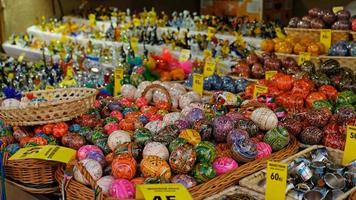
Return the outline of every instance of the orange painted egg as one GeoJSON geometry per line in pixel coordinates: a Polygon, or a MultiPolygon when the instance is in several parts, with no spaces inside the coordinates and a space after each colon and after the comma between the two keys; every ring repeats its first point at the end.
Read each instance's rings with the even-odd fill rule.
{"type": "Polygon", "coordinates": [[[141,166],[141,171],[144,177],[158,177],[160,176],[165,178],[168,179],[171,177],[171,169],[168,163],[164,160],[157,156],[148,156],[142,159],[140,166],[141,166]]]}
{"type": "Polygon", "coordinates": [[[191,129],[185,129],[180,132],[179,137],[182,138],[186,139],[189,143],[195,146],[197,144],[201,141],[201,137],[199,133],[199,132],[195,131],[197,130],[191,129]]]}
{"type": "Polygon", "coordinates": [[[112,173],[115,178],[121,178],[125,179],[130,180],[135,176],[136,172],[136,168],[137,166],[136,161],[132,156],[127,154],[123,154],[115,158],[112,163],[112,173]]]}

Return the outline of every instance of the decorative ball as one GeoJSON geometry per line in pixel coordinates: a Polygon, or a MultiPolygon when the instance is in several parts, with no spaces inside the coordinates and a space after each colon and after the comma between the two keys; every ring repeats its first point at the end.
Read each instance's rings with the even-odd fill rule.
{"type": "Polygon", "coordinates": [[[87,154],[86,160],[87,159],[91,159],[99,162],[103,168],[104,167],[106,166],[106,162],[105,157],[101,152],[91,151],[87,154]]]}
{"type": "Polygon", "coordinates": [[[193,108],[187,115],[187,119],[190,123],[194,123],[194,122],[205,118],[205,115],[203,110],[198,108],[193,108]]]}
{"type": "Polygon", "coordinates": [[[311,126],[306,128],[300,133],[299,138],[302,143],[310,145],[315,145],[320,144],[323,138],[323,131],[318,128],[314,126],[311,126]]]}
{"type": "Polygon", "coordinates": [[[298,136],[302,130],[303,128],[303,124],[298,120],[291,118],[286,118],[280,122],[279,125],[279,126],[283,127],[287,129],[289,133],[293,134],[294,136],[298,136]]]}
{"type": "Polygon", "coordinates": [[[255,136],[259,131],[259,129],[257,125],[251,120],[247,119],[242,119],[237,122],[236,127],[237,128],[247,131],[251,137],[255,136]]]}
{"type": "Polygon", "coordinates": [[[196,130],[192,129],[185,129],[180,132],[179,137],[182,138],[186,139],[189,143],[195,146],[197,144],[201,141],[201,137],[199,133],[196,130]]]}
{"type": "Polygon", "coordinates": [[[256,144],[257,150],[257,154],[256,158],[262,158],[267,157],[272,154],[272,149],[270,145],[264,142],[259,142],[257,143],[256,144]]]}
{"type": "Polygon", "coordinates": [[[115,148],[114,154],[117,156],[125,154],[128,154],[134,157],[134,158],[138,158],[140,155],[142,150],[141,149],[139,145],[138,147],[138,144],[133,142],[130,142],[126,143],[117,145],[116,150],[115,148]]]}
{"type": "Polygon", "coordinates": [[[251,120],[256,123],[261,130],[267,131],[277,126],[278,123],[278,119],[275,113],[271,110],[267,108],[258,108],[252,112],[251,116],[251,120]]]}
{"type": "MultiPolygon", "coordinates": [[[[96,161],[91,159],[86,159],[82,160],[78,163],[81,163],[83,166],[88,172],[92,177],[94,181],[96,181],[102,177],[102,172],[103,174],[102,168],[99,162],[96,161]]],[[[76,166],[73,168],[74,176],[75,180],[85,185],[89,185],[90,184],[81,173],[77,167],[76,166]]]]}
{"type": "Polygon", "coordinates": [[[224,116],[218,116],[220,117],[216,117],[213,122],[214,132],[213,132],[215,140],[218,142],[225,142],[227,134],[232,130],[234,125],[233,124],[232,120],[228,117],[224,116]]]}
{"type": "MultiPolygon", "coordinates": [[[[139,98],[140,97],[141,97],[143,92],[146,87],[152,84],[152,83],[148,81],[144,81],[139,84],[135,93],[135,99],[139,98]]],[[[145,98],[149,103],[152,99],[152,90],[150,90],[146,93],[145,98]]]]}
{"type": "Polygon", "coordinates": [[[143,146],[152,140],[152,135],[150,131],[146,128],[138,128],[140,129],[136,129],[133,136],[134,140],[134,142],[138,144],[139,145],[143,146]]]}
{"type": "Polygon", "coordinates": [[[267,132],[264,137],[263,141],[270,145],[273,151],[278,151],[287,146],[290,140],[290,137],[288,132],[287,129],[286,129],[282,127],[275,127],[267,132]]]}
{"type": "Polygon", "coordinates": [[[206,162],[210,163],[213,162],[216,157],[216,150],[214,144],[210,143],[212,142],[205,141],[201,141],[195,146],[195,150],[197,154],[197,161],[200,162],[206,162]]]}
{"type": "Polygon", "coordinates": [[[115,178],[122,178],[130,180],[135,176],[136,172],[136,166],[137,168],[136,160],[132,156],[127,154],[123,154],[115,158],[112,163],[112,173],[115,178]]]}
{"type": "Polygon", "coordinates": [[[192,128],[198,131],[203,141],[204,140],[210,140],[213,134],[213,126],[210,121],[209,121],[205,119],[200,119],[202,120],[195,121],[193,124],[192,128]]]}
{"type": "Polygon", "coordinates": [[[135,86],[129,84],[125,84],[121,86],[121,94],[122,96],[130,99],[134,99],[135,97],[136,90],[135,86]]]}
{"type": "Polygon", "coordinates": [[[157,142],[159,142],[165,145],[167,145],[171,142],[176,138],[178,137],[179,133],[179,129],[174,125],[167,125],[167,126],[160,130],[157,134],[153,136],[153,140],[157,142]]]}
{"type": "Polygon", "coordinates": [[[99,153],[103,155],[104,155],[101,149],[98,147],[94,145],[85,145],[81,147],[80,147],[78,151],[77,152],[77,158],[78,160],[82,160],[86,158],[89,152],[93,152],[94,151],[99,153]]]}
{"type": "Polygon", "coordinates": [[[113,181],[115,180],[113,176],[105,176],[101,177],[97,182],[97,185],[101,188],[103,193],[106,194],[110,193],[109,192],[110,187],[113,181]]]}
{"type": "Polygon", "coordinates": [[[188,173],[193,167],[196,160],[196,153],[194,150],[193,146],[190,144],[184,144],[184,145],[177,147],[171,154],[169,158],[169,163],[173,172],[178,173],[188,173]]]}
{"type": "Polygon", "coordinates": [[[231,147],[232,156],[236,161],[246,163],[251,161],[255,159],[257,154],[257,149],[256,144],[249,139],[246,139],[242,141],[237,141],[232,144],[231,145],[230,149],[231,147]]]}
{"type": "Polygon", "coordinates": [[[188,175],[184,174],[179,174],[172,177],[171,182],[174,183],[179,183],[183,185],[187,188],[189,188],[193,187],[197,185],[197,183],[194,179],[194,178],[188,175]]]}
{"type": "Polygon", "coordinates": [[[213,163],[213,167],[216,172],[217,175],[219,175],[231,172],[232,171],[237,168],[238,168],[238,164],[235,160],[230,157],[220,157],[216,159],[215,160],[213,163]]]}
{"type": "Polygon", "coordinates": [[[114,131],[113,134],[112,132],[108,138],[108,145],[111,150],[114,151],[117,146],[117,145],[132,141],[131,140],[130,135],[128,132],[121,130],[117,130],[119,131],[114,131]]]}
{"type": "Polygon", "coordinates": [[[322,128],[327,124],[332,115],[331,111],[329,109],[325,108],[318,108],[320,109],[315,109],[311,111],[310,111],[306,114],[306,118],[308,122],[312,125],[317,127],[322,128]]]}
{"type": "Polygon", "coordinates": [[[168,160],[169,156],[169,153],[167,147],[161,143],[157,142],[151,142],[147,144],[146,145],[143,150],[143,157],[152,156],[157,156],[163,159],[164,160],[168,160]]]}
{"type": "Polygon", "coordinates": [[[129,181],[125,179],[117,179],[112,182],[109,192],[110,196],[120,199],[134,199],[135,195],[135,188],[133,184],[129,181]]]}
{"type": "Polygon", "coordinates": [[[174,125],[180,130],[185,129],[189,129],[191,127],[189,122],[185,120],[180,119],[180,120],[175,121],[174,125]]]}
{"type": "Polygon", "coordinates": [[[140,165],[141,169],[141,171],[144,177],[156,177],[161,176],[167,179],[169,179],[171,176],[171,170],[169,164],[164,160],[157,156],[147,156],[143,158],[140,165]]]}
{"type": "Polygon", "coordinates": [[[194,167],[193,172],[193,176],[198,183],[202,183],[207,181],[215,177],[216,175],[216,173],[214,169],[213,168],[211,163],[199,163],[194,167]]]}
{"type": "Polygon", "coordinates": [[[166,114],[163,118],[163,122],[168,125],[172,125],[176,123],[175,122],[181,118],[181,116],[180,112],[174,112],[166,114]]]}
{"type": "Polygon", "coordinates": [[[159,120],[154,120],[156,121],[152,121],[148,123],[143,127],[146,128],[154,135],[159,132],[159,131],[165,127],[165,123],[163,121],[159,120]]]}
{"type": "Polygon", "coordinates": [[[178,148],[178,147],[188,143],[188,141],[186,139],[178,137],[179,138],[174,139],[169,145],[168,148],[170,153],[171,152],[172,152],[178,148]]]}
{"type": "Polygon", "coordinates": [[[232,144],[236,142],[240,142],[246,139],[249,139],[249,133],[248,135],[247,131],[240,129],[235,129],[231,130],[227,136],[227,142],[228,144],[232,144]]]}
{"type": "Polygon", "coordinates": [[[229,145],[226,143],[220,143],[216,145],[217,156],[215,157],[231,157],[232,155],[231,148],[230,150],[230,145],[229,145]]]}

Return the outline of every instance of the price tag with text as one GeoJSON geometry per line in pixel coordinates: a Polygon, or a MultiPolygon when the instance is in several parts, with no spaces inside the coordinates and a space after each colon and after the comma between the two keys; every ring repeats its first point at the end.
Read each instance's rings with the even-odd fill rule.
{"type": "Polygon", "coordinates": [[[117,96],[121,91],[121,82],[123,78],[124,70],[121,68],[117,68],[116,70],[115,68],[114,75],[114,96],[117,96]]]}
{"type": "Polygon", "coordinates": [[[45,160],[56,161],[64,163],[67,163],[74,159],[76,154],[76,150],[60,146],[52,145],[46,145],[44,146],[36,146],[32,147],[22,148],[9,158],[9,160],[31,159],[40,159],[45,160]]]}
{"type": "Polygon", "coordinates": [[[88,18],[89,20],[89,25],[91,26],[95,26],[96,24],[96,15],[94,14],[89,14],[88,18]]]}
{"type": "Polygon", "coordinates": [[[288,170],[287,164],[283,163],[268,161],[267,164],[266,185],[266,187],[265,200],[284,200],[285,198],[286,187],[287,179],[287,168],[288,170]]]}
{"type": "Polygon", "coordinates": [[[203,90],[204,78],[202,74],[198,74],[197,73],[193,74],[193,83],[192,87],[193,91],[194,91],[201,95],[203,94],[203,90]]]}
{"type": "Polygon", "coordinates": [[[332,10],[335,14],[339,11],[345,10],[344,9],[344,7],[342,6],[336,6],[332,8],[332,10]]]}
{"type": "Polygon", "coordinates": [[[20,64],[23,60],[26,54],[26,52],[25,54],[24,52],[20,54],[18,58],[18,62],[20,62],[20,64]]]}
{"type": "Polygon", "coordinates": [[[179,56],[179,61],[183,62],[188,60],[190,57],[190,50],[186,49],[182,49],[179,56]]]}
{"type": "Polygon", "coordinates": [[[138,18],[134,18],[133,21],[134,26],[136,26],[136,27],[141,25],[141,23],[139,19],[138,18]]]}
{"type": "Polygon", "coordinates": [[[134,37],[133,36],[130,40],[131,47],[135,53],[136,55],[138,52],[138,38],[134,37]]]}
{"type": "Polygon", "coordinates": [[[350,163],[352,161],[356,159],[356,126],[347,126],[346,132],[347,131],[346,135],[346,140],[343,159],[343,164],[346,165],[350,163]]]}
{"type": "Polygon", "coordinates": [[[192,198],[190,194],[185,187],[181,184],[174,184],[170,183],[172,184],[147,184],[137,185],[136,188],[136,199],[141,200],[192,200],[192,198]]]}
{"type": "Polygon", "coordinates": [[[257,83],[254,87],[253,98],[255,98],[261,94],[263,94],[268,92],[268,87],[261,85],[257,85],[257,83]]]}
{"type": "Polygon", "coordinates": [[[265,74],[265,78],[266,80],[270,80],[270,79],[279,72],[275,71],[266,71],[265,74]]]}
{"type": "Polygon", "coordinates": [[[283,39],[286,37],[282,31],[280,27],[276,27],[275,29],[276,35],[278,38],[283,39]]]}
{"type": "Polygon", "coordinates": [[[216,63],[214,59],[208,59],[205,61],[204,70],[204,74],[203,72],[204,77],[207,77],[213,75],[215,71],[216,63]]]}
{"type": "Polygon", "coordinates": [[[322,29],[320,32],[320,41],[323,45],[324,43],[324,45],[327,51],[330,48],[331,44],[331,30],[329,29],[322,29]]]}
{"type": "Polygon", "coordinates": [[[298,65],[300,65],[304,63],[305,61],[309,61],[311,58],[311,56],[309,52],[301,52],[298,57],[298,65]]]}
{"type": "Polygon", "coordinates": [[[215,33],[215,28],[213,27],[208,27],[207,38],[209,40],[211,40],[215,33]]]}
{"type": "Polygon", "coordinates": [[[214,55],[212,55],[212,51],[211,51],[207,49],[206,48],[203,52],[205,60],[206,59],[210,58],[214,55]]]}

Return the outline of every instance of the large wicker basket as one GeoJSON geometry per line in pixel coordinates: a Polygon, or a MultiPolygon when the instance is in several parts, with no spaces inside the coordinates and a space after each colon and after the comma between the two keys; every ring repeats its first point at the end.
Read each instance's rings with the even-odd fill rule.
{"type": "MultiPolygon", "coordinates": [[[[280,151],[273,153],[270,157],[256,160],[248,163],[244,164],[232,172],[227,174],[221,175],[207,182],[194,187],[189,190],[194,200],[198,199],[197,200],[206,198],[224,190],[224,189],[237,184],[240,179],[262,169],[266,167],[267,160],[282,160],[294,154],[298,151],[299,145],[298,141],[294,137],[290,137],[292,138],[290,144],[285,148],[280,151]]],[[[90,189],[96,187],[95,181],[93,181],[89,173],[79,164],[75,164],[78,168],[87,179],[90,182],[91,188],[88,187],[72,179],[69,182],[65,188],[66,199],[71,200],[82,200],[93,199],[95,196],[93,189],[90,189]]],[[[60,185],[62,185],[64,174],[64,167],[60,167],[56,172],[55,176],[60,185]]],[[[96,195],[98,199],[109,199],[100,193],[101,194],[96,195]]]]}
{"type": "Polygon", "coordinates": [[[16,108],[10,107],[0,107],[0,118],[10,125],[19,126],[28,126],[67,121],[87,112],[91,107],[94,103],[96,97],[97,91],[96,89],[82,88],[69,88],[65,89],[61,89],[47,90],[35,91],[31,92],[35,97],[42,98],[46,99],[48,101],[37,103],[29,103],[16,108]]]}
{"type": "MultiPolygon", "coordinates": [[[[284,30],[288,36],[299,38],[308,38],[313,41],[319,41],[320,39],[320,35],[321,29],[311,29],[295,28],[291,28],[285,27],[284,30]]],[[[350,37],[349,31],[341,30],[332,30],[331,33],[331,44],[334,44],[342,40],[345,40],[347,41],[351,38],[350,37]]]]}
{"type": "Polygon", "coordinates": [[[265,199],[263,195],[252,190],[238,186],[232,186],[221,192],[210,197],[206,198],[206,200],[212,200],[231,199],[241,199],[245,198],[238,195],[246,195],[250,196],[248,198],[256,200],[263,200],[265,199]]]}
{"type": "MultiPolygon", "coordinates": [[[[247,177],[243,179],[239,182],[240,186],[253,190],[260,193],[260,194],[264,194],[265,192],[265,187],[261,187],[258,183],[262,182],[265,178],[266,170],[265,170],[258,172],[247,177]]],[[[289,163],[299,157],[303,156],[307,157],[309,156],[311,151],[318,148],[323,147],[325,146],[322,146],[314,145],[282,161],[285,163],[289,163]]],[[[329,159],[337,164],[341,164],[342,162],[343,153],[342,151],[326,147],[328,152],[329,158],[329,159]]],[[[356,191],[356,187],[355,187],[350,190],[346,192],[339,198],[337,199],[347,199],[348,197],[351,193],[356,191]]],[[[294,200],[294,198],[287,196],[286,200],[294,200]]]]}
{"type": "Polygon", "coordinates": [[[58,185],[54,176],[55,173],[58,167],[62,165],[62,164],[58,162],[35,159],[12,160],[8,160],[8,154],[5,152],[4,157],[5,174],[9,181],[13,183],[24,190],[31,193],[40,194],[45,194],[52,193],[58,190],[58,185]]]}

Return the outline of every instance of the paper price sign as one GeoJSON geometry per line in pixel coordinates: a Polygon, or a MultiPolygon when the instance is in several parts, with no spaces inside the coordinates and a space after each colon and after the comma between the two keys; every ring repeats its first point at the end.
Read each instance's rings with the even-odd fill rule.
{"type": "Polygon", "coordinates": [[[329,29],[322,29],[320,32],[320,41],[323,45],[324,43],[325,48],[328,49],[330,48],[331,44],[331,30],[329,29]]]}
{"type": "Polygon", "coordinates": [[[342,6],[336,6],[332,8],[332,10],[335,14],[339,11],[345,10],[344,9],[344,7],[342,6]]]}
{"type": "Polygon", "coordinates": [[[279,72],[275,71],[266,71],[265,74],[265,78],[266,80],[270,80],[270,79],[279,72]]]}
{"type": "Polygon", "coordinates": [[[348,164],[352,161],[356,159],[356,126],[347,126],[346,140],[344,152],[343,161],[343,165],[347,165],[348,164]]]}
{"type": "Polygon", "coordinates": [[[190,57],[190,50],[186,49],[182,49],[179,56],[179,61],[183,62],[188,60],[190,57]]]}
{"type": "Polygon", "coordinates": [[[266,185],[266,187],[265,200],[283,200],[285,199],[285,195],[287,178],[287,164],[283,163],[268,161],[267,164],[266,185]]]}
{"type": "Polygon", "coordinates": [[[204,66],[204,74],[203,72],[204,77],[207,77],[213,75],[215,71],[216,64],[215,60],[211,59],[207,59],[204,66]]]}
{"type": "Polygon", "coordinates": [[[193,76],[193,83],[192,87],[193,91],[194,91],[201,95],[203,94],[203,90],[204,78],[202,74],[196,74],[196,72],[193,76]]]}
{"type": "Polygon", "coordinates": [[[253,98],[255,98],[261,94],[267,93],[268,92],[268,88],[265,86],[259,85],[255,85],[254,87],[253,98]]]}
{"type": "Polygon", "coordinates": [[[192,198],[190,194],[185,187],[181,184],[149,184],[145,185],[137,185],[136,188],[136,199],[141,200],[192,200],[192,198]]]}
{"type": "Polygon", "coordinates": [[[136,55],[138,52],[138,38],[134,37],[133,36],[130,40],[130,43],[132,48],[136,55]]]}
{"type": "Polygon", "coordinates": [[[117,68],[116,70],[115,68],[114,75],[114,96],[116,96],[120,93],[121,89],[121,81],[123,78],[124,70],[121,68],[117,68]]]}
{"type": "Polygon", "coordinates": [[[205,59],[213,57],[212,56],[212,52],[209,50],[205,49],[203,52],[204,56],[205,59]]]}
{"type": "Polygon", "coordinates": [[[53,145],[46,145],[44,146],[38,146],[32,147],[22,148],[9,158],[9,160],[31,159],[38,159],[56,161],[64,163],[67,163],[74,159],[77,151],[69,148],[53,145]]]}
{"type": "Polygon", "coordinates": [[[134,26],[136,26],[136,27],[141,25],[141,23],[139,19],[138,18],[134,18],[133,21],[134,26]]]}
{"type": "Polygon", "coordinates": [[[94,14],[89,14],[89,16],[88,17],[90,26],[95,26],[96,24],[96,15],[94,14]]]}
{"type": "Polygon", "coordinates": [[[309,61],[311,58],[311,56],[309,52],[301,52],[298,57],[298,65],[300,65],[304,63],[305,61],[309,61]]]}
{"type": "Polygon", "coordinates": [[[25,53],[21,53],[19,57],[18,58],[18,62],[20,62],[20,64],[23,60],[26,54],[25,53]]]}
{"type": "Polygon", "coordinates": [[[211,40],[215,33],[215,28],[213,27],[208,27],[207,38],[209,40],[211,40]]]}
{"type": "Polygon", "coordinates": [[[276,27],[275,30],[276,34],[278,38],[283,39],[285,38],[285,36],[280,27],[276,27]]]}

